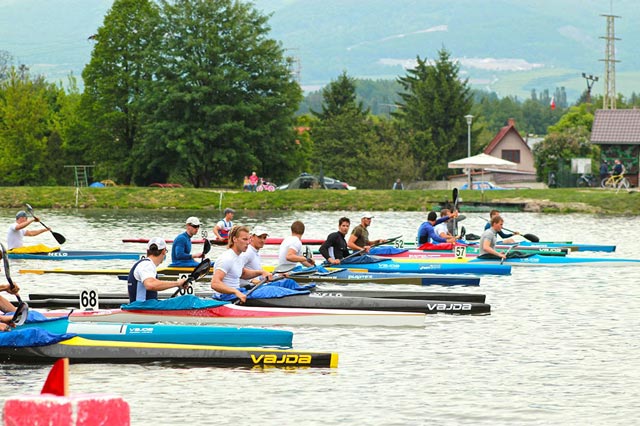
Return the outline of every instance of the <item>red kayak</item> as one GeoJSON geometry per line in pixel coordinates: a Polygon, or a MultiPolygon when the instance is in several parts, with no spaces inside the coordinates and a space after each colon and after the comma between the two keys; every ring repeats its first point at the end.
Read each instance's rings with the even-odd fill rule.
{"type": "MultiPolygon", "coordinates": [[[[126,238],[122,240],[125,243],[148,243],[149,239],[147,238],[126,238]]],[[[322,239],[302,239],[302,243],[308,245],[320,245],[326,240],[322,239]]],[[[277,245],[281,244],[284,238],[272,237],[274,238],[267,238],[265,244],[272,245],[277,245]]],[[[210,243],[213,245],[226,245],[228,241],[227,239],[209,239],[210,243]]],[[[200,244],[204,243],[204,239],[192,239],[191,242],[193,243],[200,244]]],[[[165,242],[167,243],[171,243],[174,241],[171,239],[166,239],[165,242]]]]}

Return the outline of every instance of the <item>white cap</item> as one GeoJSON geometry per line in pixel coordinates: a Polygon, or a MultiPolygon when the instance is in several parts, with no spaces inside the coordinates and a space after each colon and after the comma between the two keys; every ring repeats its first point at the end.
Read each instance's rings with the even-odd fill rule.
{"type": "Polygon", "coordinates": [[[186,220],[186,224],[189,224],[195,226],[200,226],[201,224],[200,220],[196,217],[190,217],[186,220]]]}
{"type": "Polygon", "coordinates": [[[149,241],[147,245],[147,249],[150,249],[152,245],[155,245],[158,249],[159,250],[165,249],[167,247],[166,243],[164,239],[159,237],[154,237],[149,240],[149,241]]]}
{"type": "Polygon", "coordinates": [[[374,216],[369,212],[365,212],[364,214],[363,212],[362,218],[374,218],[374,216]]]}
{"type": "Polygon", "coordinates": [[[270,233],[264,227],[260,226],[257,226],[253,228],[251,232],[251,235],[261,236],[262,235],[267,235],[270,233]]]}

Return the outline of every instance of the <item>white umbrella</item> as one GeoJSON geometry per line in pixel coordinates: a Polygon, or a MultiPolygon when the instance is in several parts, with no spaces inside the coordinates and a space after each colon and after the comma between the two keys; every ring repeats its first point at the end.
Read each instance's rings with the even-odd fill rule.
{"type": "MultiPolygon", "coordinates": [[[[454,161],[448,163],[448,168],[459,168],[482,169],[482,173],[486,169],[515,169],[518,165],[513,162],[489,155],[482,153],[477,155],[454,161]]],[[[481,188],[483,193],[484,188],[481,188]]]]}
{"type": "Polygon", "coordinates": [[[476,168],[483,169],[487,168],[500,169],[513,169],[518,166],[516,163],[496,157],[482,153],[477,155],[454,161],[448,163],[448,168],[476,168]]]}

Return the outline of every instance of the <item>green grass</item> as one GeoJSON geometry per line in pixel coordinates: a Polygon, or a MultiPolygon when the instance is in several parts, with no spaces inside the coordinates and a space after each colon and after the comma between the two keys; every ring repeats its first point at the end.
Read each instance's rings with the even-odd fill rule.
{"type": "MultiPolygon", "coordinates": [[[[437,190],[408,190],[404,191],[374,190],[341,191],[333,190],[301,190],[254,193],[238,192],[219,189],[121,187],[83,188],[79,193],[78,208],[170,209],[215,209],[228,206],[243,210],[302,210],[331,211],[335,210],[356,211],[370,210],[411,211],[429,211],[442,202],[451,201],[451,191],[437,190]]],[[[541,190],[524,189],[500,191],[460,191],[461,210],[465,212],[465,202],[470,210],[473,204],[524,205],[525,211],[539,211],[549,213],[566,213],[579,212],[605,214],[640,215],[640,197],[636,191],[628,193],[624,191],[617,193],[611,190],[566,188],[541,190]]],[[[0,187],[0,208],[22,208],[26,202],[37,208],[54,208],[71,209],[76,207],[76,190],[72,187],[0,187]]]]}

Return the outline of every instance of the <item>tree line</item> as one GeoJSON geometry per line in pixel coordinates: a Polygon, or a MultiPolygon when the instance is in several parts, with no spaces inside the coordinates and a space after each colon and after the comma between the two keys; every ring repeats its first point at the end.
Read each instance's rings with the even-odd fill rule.
{"type": "Polygon", "coordinates": [[[467,114],[473,114],[472,154],[480,152],[512,117],[522,134],[550,134],[535,152],[541,180],[553,166],[553,159],[570,152],[598,156],[583,142],[588,141],[590,107],[568,107],[562,87],[553,94],[557,108],[549,109],[549,92],[545,90],[524,101],[470,89],[468,81],[460,78],[459,66],[444,47],[431,58],[416,57],[416,66],[394,81],[355,80],[345,71],[323,89],[304,98],[293,72],[293,62],[279,42],[269,37],[268,18],[248,3],[231,0],[115,0],[97,33],[89,38],[95,43],[90,61],[82,73],[85,88],[79,90],[75,75],[64,85],[47,82],[43,76],[31,75],[26,65],[14,66],[10,54],[0,51],[0,162],[5,171],[0,178],[1,185],[67,185],[73,183],[63,165],[94,165],[94,180],[111,179],[120,184],[148,185],[153,182],[175,182],[197,187],[235,184],[253,170],[275,182],[286,182],[302,172],[323,173],[364,188],[389,188],[396,177],[405,181],[443,179],[455,171],[447,169],[447,162],[467,156],[467,114]]]}

